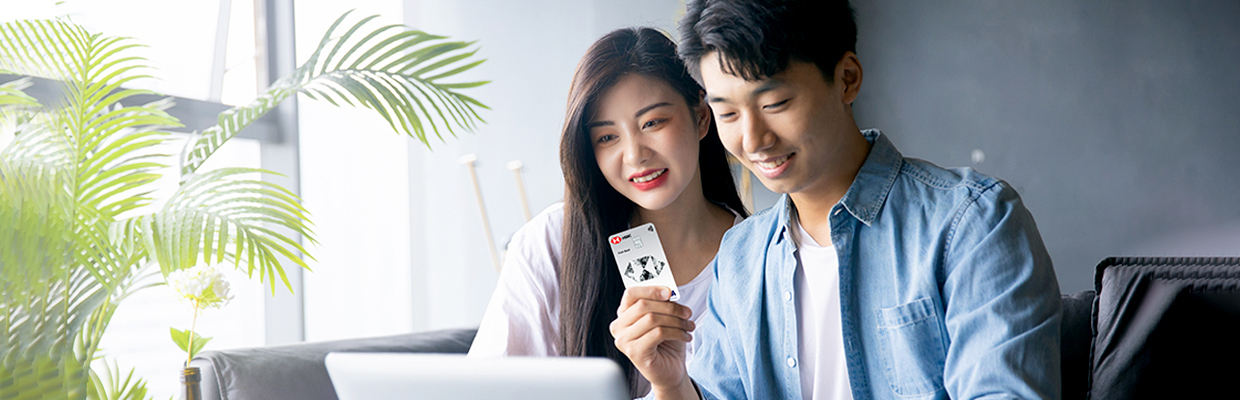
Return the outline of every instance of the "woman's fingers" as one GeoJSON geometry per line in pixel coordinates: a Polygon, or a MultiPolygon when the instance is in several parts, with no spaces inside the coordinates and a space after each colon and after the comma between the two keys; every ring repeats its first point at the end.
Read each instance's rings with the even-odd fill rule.
{"type": "Polygon", "coordinates": [[[684,319],[690,319],[692,312],[688,307],[672,302],[642,299],[633,304],[633,305],[617,315],[617,320],[623,321],[626,325],[634,322],[639,318],[647,314],[660,314],[678,317],[684,319]]]}
{"type": "Polygon", "coordinates": [[[635,287],[626,289],[620,306],[617,311],[618,318],[627,315],[639,315],[650,312],[679,316],[686,319],[691,317],[692,311],[687,307],[674,302],[667,301],[666,293],[670,290],[660,287],[635,287]]]}
{"type": "Polygon", "coordinates": [[[634,362],[640,365],[646,365],[662,357],[656,354],[665,345],[682,345],[690,341],[692,337],[686,330],[680,327],[668,326],[656,326],[649,329],[641,330],[632,330],[625,333],[633,333],[632,337],[616,338],[616,346],[634,362]]]}
{"type": "Polygon", "coordinates": [[[670,298],[670,289],[660,286],[639,286],[626,289],[622,297],[618,313],[622,313],[626,309],[638,301],[642,299],[665,301],[670,298]]]}
{"type": "Polygon", "coordinates": [[[691,339],[691,335],[686,330],[673,327],[659,326],[648,331],[643,335],[630,342],[636,347],[644,349],[649,348],[653,349],[663,343],[672,342],[688,343],[691,339]]]}
{"type": "MultiPolygon", "coordinates": [[[[617,341],[629,340],[644,336],[653,331],[674,329],[686,333],[695,329],[695,322],[682,318],[664,314],[648,313],[638,317],[632,324],[618,324],[618,320],[612,324],[612,332],[617,341]]],[[[677,335],[668,336],[673,339],[681,337],[677,335]]]]}
{"type": "Polygon", "coordinates": [[[685,329],[682,325],[690,322],[691,310],[684,306],[675,303],[663,301],[642,299],[638,301],[619,315],[609,326],[612,335],[617,338],[621,337],[623,331],[631,329],[643,319],[648,319],[644,329],[659,325],[657,322],[662,321],[673,327],[680,327],[687,330],[692,330],[692,328],[685,329]]]}

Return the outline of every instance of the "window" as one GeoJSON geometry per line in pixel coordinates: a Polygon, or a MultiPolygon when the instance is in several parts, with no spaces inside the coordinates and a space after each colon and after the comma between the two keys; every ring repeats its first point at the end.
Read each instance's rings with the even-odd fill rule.
{"type": "Polygon", "coordinates": [[[109,1],[69,0],[57,5],[56,12],[93,32],[134,38],[147,47],[135,49],[134,53],[145,58],[157,70],[143,72],[157,77],[134,82],[133,87],[153,90],[162,94],[235,105],[247,102],[255,96],[258,88],[256,77],[259,52],[256,44],[254,0],[216,0],[185,2],[171,2],[159,0],[113,0],[109,1]]]}

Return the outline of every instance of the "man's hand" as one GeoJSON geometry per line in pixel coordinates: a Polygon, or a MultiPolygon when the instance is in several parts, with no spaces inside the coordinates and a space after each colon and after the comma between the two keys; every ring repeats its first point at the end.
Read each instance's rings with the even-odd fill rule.
{"type": "Polygon", "coordinates": [[[693,313],[688,307],[669,301],[670,289],[664,287],[644,286],[630,288],[625,291],[618,312],[618,318],[610,324],[610,331],[615,339],[615,344],[633,363],[638,370],[652,384],[652,388],[660,399],[681,397],[675,393],[684,394],[686,387],[692,396],[684,398],[698,398],[685,368],[686,351],[685,346],[691,339],[690,333],[696,326],[689,319],[693,313]]]}

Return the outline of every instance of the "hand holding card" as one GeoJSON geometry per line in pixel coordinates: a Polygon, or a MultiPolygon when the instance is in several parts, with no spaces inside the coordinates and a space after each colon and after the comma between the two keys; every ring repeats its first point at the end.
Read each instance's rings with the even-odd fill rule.
{"type": "Polygon", "coordinates": [[[609,242],[626,288],[616,320],[609,326],[617,347],[651,383],[653,390],[676,387],[696,396],[685,367],[686,345],[691,339],[690,333],[696,326],[690,319],[693,310],[674,302],[681,297],[654,225],[648,223],[611,236],[609,242]],[[666,287],[668,292],[664,293],[662,287],[666,287]]]}
{"type": "Polygon", "coordinates": [[[623,281],[626,288],[641,286],[663,286],[671,289],[671,302],[679,299],[679,290],[676,284],[656,230],[652,223],[647,223],[611,236],[609,242],[623,281]]]}
{"type": "Polygon", "coordinates": [[[693,312],[686,306],[670,301],[670,289],[659,286],[636,286],[625,290],[620,302],[616,319],[610,324],[609,329],[615,339],[616,346],[650,382],[653,388],[674,387],[688,381],[686,367],[688,343],[692,340],[691,332],[695,329],[695,323],[689,320],[693,312]]]}

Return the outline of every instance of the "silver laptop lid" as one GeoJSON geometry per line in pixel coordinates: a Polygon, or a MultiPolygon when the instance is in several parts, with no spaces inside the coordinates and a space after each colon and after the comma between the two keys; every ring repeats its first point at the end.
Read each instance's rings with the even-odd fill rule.
{"type": "Polygon", "coordinates": [[[468,358],[461,354],[365,353],[333,353],[328,354],[325,361],[332,383],[340,400],[432,399],[454,400],[475,399],[515,399],[564,400],[573,399],[628,400],[629,396],[622,372],[614,362],[606,358],[542,357],[468,358]]]}

